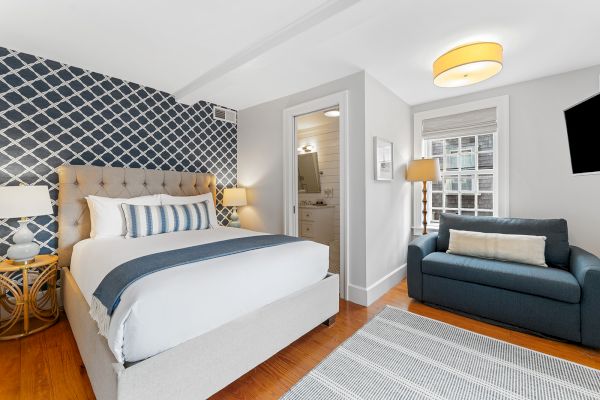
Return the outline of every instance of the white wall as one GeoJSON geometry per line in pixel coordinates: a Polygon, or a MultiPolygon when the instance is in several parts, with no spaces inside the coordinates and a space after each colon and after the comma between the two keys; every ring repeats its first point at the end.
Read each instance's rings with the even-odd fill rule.
{"type": "MultiPolygon", "coordinates": [[[[570,242],[600,256],[600,241],[597,236],[600,217],[597,207],[600,202],[600,175],[574,176],[571,171],[569,150],[563,114],[563,110],[599,91],[600,66],[585,69],[471,94],[413,107],[413,113],[501,95],[510,95],[510,159],[509,163],[510,191],[509,212],[511,217],[536,218],[564,218],[568,221],[570,242]]],[[[589,135],[599,135],[597,129],[589,135]]]]}
{"type": "Polygon", "coordinates": [[[283,213],[283,111],[287,108],[335,93],[347,90],[349,99],[349,136],[348,140],[349,160],[349,188],[348,211],[350,215],[348,248],[350,252],[350,263],[347,270],[350,283],[364,288],[366,283],[365,254],[365,192],[364,167],[365,163],[364,138],[365,121],[364,117],[365,81],[365,73],[361,72],[290,96],[238,111],[238,184],[248,188],[248,206],[240,209],[240,219],[243,227],[250,229],[274,233],[282,233],[284,228],[283,213]]]}
{"type": "Polygon", "coordinates": [[[411,207],[412,192],[410,183],[405,181],[405,170],[412,153],[412,127],[410,107],[377,80],[366,74],[365,83],[365,124],[366,128],[365,141],[365,152],[366,166],[365,170],[366,204],[366,248],[368,303],[374,301],[404,277],[408,243],[410,239],[411,207]],[[374,176],[374,140],[376,136],[392,141],[394,145],[394,181],[375,181],[374,176]]]}

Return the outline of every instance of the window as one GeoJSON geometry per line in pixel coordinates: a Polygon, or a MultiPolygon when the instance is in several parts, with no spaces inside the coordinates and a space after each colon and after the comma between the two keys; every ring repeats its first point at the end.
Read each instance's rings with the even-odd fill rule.
{"type": "Polygon", "coordinates": [[[426,156],[430,158],[438,158],[442,179],[440,183],[432,183],[429,198],[431,222],[438,223],[441,213],[451,213],[475,216],[488,216],[497,215],[497,199],[495,195],[494,185],[497,180],[496,169],[494,163],[494,153],[495,133],[425,140],[426,156]]]}
{"type": "MultiPolygon", "coordinates": [[[[508,183],[509,139],[509,96],[500,96],[452,106],[414,113],[414,158],[437,158],[440,165],[442,181],[428,184],[428,211],[427,215],[430,228],[435,229],[442,213],[450,213],[475,216],[508,216],[509,187],[508,183]]],[[[422,186],[416,183],[413,187],[413,226],[415,235],[422,231],[422,186]]]]}

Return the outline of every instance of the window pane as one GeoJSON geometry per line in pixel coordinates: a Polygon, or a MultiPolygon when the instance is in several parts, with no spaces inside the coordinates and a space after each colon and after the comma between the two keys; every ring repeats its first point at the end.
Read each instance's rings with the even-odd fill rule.
{"type": "Polygon", "coordinates": [[[489,151],[493,150],[493,134],[489,134],[485,135],[479,135],[478,139],[479,147],[478,145],[479,151],[489,151]]]}
{"type": "Polygon", "coordinates": [[[444,179],[444,190],[449,191],[458,191],[458,176],[446,176],[444,179]]]}
{"type": "Polygon", "coordinates": [[[493,194],[491,193],[482,193],[478,195],[478,208],[481,209],[493,209],[493,194]]]}
{"type": "Polygon", "coordinates": [[[458,170],[458,166],[459,156],[457,155],[449,155],[447,156],[446,157],[446,170],[449,171],[456,171],[458,170]]]}
{"type": "Polygon", "coordinates": [[[474,189],[473,190],[474,179],[473,175],[464,175],[460,177],[460,182],[461,182],[460,186],[462,191],[472,192],[474,189]]]}
{"type": "Polygon", "coordinates": [[[445,141],[446,147],[446,154],[451,154],[456,153],[458,152],[459,140],[458,138],[454,138],[450,139],[446,139],[445,141]]]}
{"type": "Polygon", "coordinates": [[[475,208],[475,195],[461,195],[461,208],[471,209],[475,208]]]}
{"type": "Polygon", "coordinates": [[[442,213],[447,213],[467,215],[493,215],[494,207],[497,201],[493,192],[497,177],[495,171],[494,159],[495,133],[469,136],[426,140],[427,156],[438,160],[442,175],[442,182],[432,183],[430,195],[431,220],[437,223],[442,213]]]}
{"type": "Polygon", "coordinates": [[[475,150],[475,136],[469,136],[467,137],[462,137],[461,140],[461,152],[474,152],[475,150]]]}
{"type": "Polygon", "coordinates": [[[461,157],[461,169],[466,170],[474,170],[475,168],[475,155],[474,153],[472,154],[463,154],[459,157],[461,157]]]}
{"type": "Polygon", "coordinates": [[[479,190],[482,191],[492,191],[493,189],[493,175],[479,175],[479,190]]]}
{"type": "Polygon", "coordinates": [[[443,157],[435,157],[433,158],[437,158],[438,161],[440,166],[440,171],[443,171],[444,169],[444,164],[443,159],[444,161],[443,157]]]}
{"type": "Polygon", "coordinates": [[[440,209],[443,205],[442,202],[443,198],[443,194],[441,193],[432,193],[432,207],[440,207],[440,209]]]}
{"type": "Polygon", "coordinates": [[[433,140],[432,143],[432,156],[441,155],[443,155],[443,140],[433,140]]]}
{"type": "Polygon", "coordinates": [[[493,167],[493,153],[478,153],[478,157],[479,169],[492,169],[493,167]]]}
{"type": "Polygon", "coordinates": [[[458,208],[458,195],[454,194],[452,195],[446,195],[446,208],[458,208]]]}
{"type": "Polygon", "coordinates": [[[478,214],[478,216],[493,216],[493,213],[491,212],[487,212],[479,211],[478,214]]]}

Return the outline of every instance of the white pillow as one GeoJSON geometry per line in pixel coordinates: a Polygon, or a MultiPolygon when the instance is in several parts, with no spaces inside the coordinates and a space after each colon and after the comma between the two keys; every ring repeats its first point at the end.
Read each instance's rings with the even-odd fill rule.
{"type": "Polygon", "coordinates": [[[449,247],[447,253],[464,255],[482,258],[510,261],[527,264],[546,267],[545,258],[545,236],[538,236],[507,234],[474,232],[475,231],[465,231],[450,229],[449,247]]]}
{"type": "Polygon", "coordinates": [[[120,204],[147,205],[160,205],[160,195],[151,195],[132,198],[112,198],[89,195],[86,198],[90,212],[91,226],[90,238],[101,238],[123,236],[126,234],[126,224],[124,215],[120,204]]]}
{"type": "Polygon", "coordinates": [[[160,194],[161,201],[161,205],[182,205],[198,203],[205,201],[208,209],[210,226],[214,228],[218,226],[218,223],[214,201],[212,193],[205,193],[205,194],[190,196],[174,196],[166,194],[160,194]]]}

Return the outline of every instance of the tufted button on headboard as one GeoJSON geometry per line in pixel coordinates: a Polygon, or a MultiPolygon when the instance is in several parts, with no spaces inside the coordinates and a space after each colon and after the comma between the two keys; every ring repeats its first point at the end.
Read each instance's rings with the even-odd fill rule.
{"type": "Polygon", "coordinates": [[[154,194],[168,194],[178,196],[189,196],[207,193],[211,192],[216,200],[216,179],[214,175],[209,173],[200,173],[124,168],[64,165],[58,168],[59,183],[58,212],[59,267],[69,266],[71,258],[73,246],[78,242],[89,237],[91,228],[89,212],[85,196],[92,195],[116,198],[128,198],[154,194]]]}

